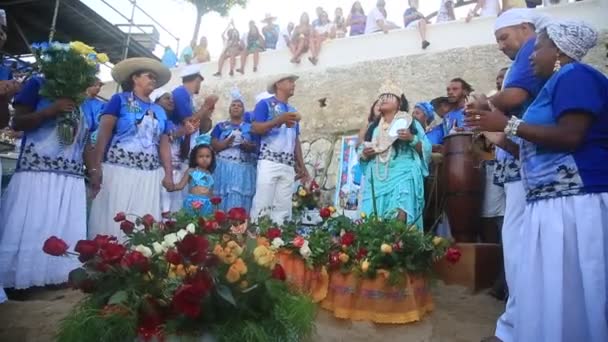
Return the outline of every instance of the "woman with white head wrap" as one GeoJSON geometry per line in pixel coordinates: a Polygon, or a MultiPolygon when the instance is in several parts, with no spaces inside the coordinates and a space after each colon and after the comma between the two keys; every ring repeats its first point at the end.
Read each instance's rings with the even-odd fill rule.
{"type": "Polygon", "coordinates": [[[239,90],[235,87],[231,91],[232,100],[229,109],[229,119],[218,123],[211,132],[211,145],[216,153],[216,166],[213,176],[215,182],[213,194],[223,199],[219,209],[227,211],[233,208],[244,208],[249,214],[256,185],[256,145],[253,141],[251,134],[251,124],[244,120],[244,102],[239,90]]]}
{"type": "Polygon", "coordinates": [[[608,77],[580,60],[596,45],[598,34],[594,29],[581,22],[553,22],[539,33],[532,62],[536,75],[548,80],[521,120],[515,117],[507,120],[500,112],[469,111],[468,124],[487,131],[503,131],[508,135],[521,137],[520,152],[523,179],[527,194],[527,202],[524,218],[521,261],[515,288],[518,304],[515,322],[515,341],[608,341],[608,146],[608,77]]]}

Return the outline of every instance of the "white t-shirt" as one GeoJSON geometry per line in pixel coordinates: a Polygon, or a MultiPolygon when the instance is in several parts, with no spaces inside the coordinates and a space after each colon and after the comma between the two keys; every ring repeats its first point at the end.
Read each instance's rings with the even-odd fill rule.
{"type": "Polygon", "coordinates": [[[454,20],[449,16],[448,8],[447,10],[446,4],[451,3],[453,6],[454,2],[453,0],[440,0],[440,7],[438,12],[436,21],[437,23],[450,21],[454,20]]]}
{"type": "Polygon", "coordinates": [[[381,31],[382,29],[377,23],[379,20],[386,21],[386,19],[381,11],[376,7],[374,7],[374,9],[367,15],[365,31],[365,34],[381,31]]]}
{"type": "Polygon", "coordinates": [[[481,9],[480,13],[480,17],[497,16],[500,10],[499,0],[486,0],[484,5],[481,9]]]}
{"type": "Polygon", "coordinates": [[[285,35],[286,36],[291,40],[291,36],[288,31],[286,26],[284,29],[282,29],[279,35],[278,41],[276,46],[276,50],[278,50],[287,48],[287,43],[285,39],[285,35]]]}

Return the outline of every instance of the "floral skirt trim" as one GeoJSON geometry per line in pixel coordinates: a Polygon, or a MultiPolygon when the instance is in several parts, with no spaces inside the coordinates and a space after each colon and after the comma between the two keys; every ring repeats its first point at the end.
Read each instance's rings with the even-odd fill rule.
{"type": "Polygon", "coordinates": [[[161,167],[161,166],[158,154],[152,154],[141,152],[134,152],[125,150],[115,145],[108,150],[106,157],[106,162],[112,164],[123,166],[135,169],[146,170],[155,170],[161,167]]]}

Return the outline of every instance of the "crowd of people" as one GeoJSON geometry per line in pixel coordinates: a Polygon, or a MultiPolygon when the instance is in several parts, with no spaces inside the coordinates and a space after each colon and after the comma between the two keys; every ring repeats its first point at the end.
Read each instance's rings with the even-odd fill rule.
{"type": "MultiPolygon", "coordinates": [[[[315,13],[316,17],[312,22],[308,13],[303,12],[298,23],[288,22],[282,29],[276,22],[278,18],[267,13],[262,21],[264,25],[261,30],[254,20],[250,21],[248,30],[241,34],[232,20],[222,35],[224,47],[219,58],[217,76],[221,76],[225,61],[230,60],[229,75],[233,76],[236,71],[244,74],[248,56],[253,54],[253,71],[257,72],[260,53],[267,50],[289,49],[292,57],[291,62],[297,64],[301,63],[302,55],[310,51],[309,62],[314,65],[318,63],[322,45],[327,40],[380,32],[388,33],[392,30],[400,28],[399,24],[389,21],[385,0],[378,0],[375,6],[367,14],[359,1],[355,1],[346,16],[341,7],[336,8],[332,16],[321,7],[317,7],[315,13]],[[237,58],[240,58],[240,67],[236,68],[237,58]]],[[[478,0],[473,8],[467,14],[466,21],[470,22],[473,17],[494,17],[507,10],[514,8],[533,8],[541,5],[550,6],[568,2],[564,0],[478,0]]],[[[419,11],[419,0],[408,0],[408,7],[403,14],[403,28],[407,29],[412,28],[417,30],[420,36],[422,49],[426,49],[431,44],[427,39],[427,25],[431,24],[430,19],[419,11]]],[[[198,45],[194,41],[182,51],[179,63],[183,65],[210,62],[207,37],[201,37],[198,45]]],[[[456,19],[454,8],[460,1],[448,0],[440,0],[435,23],[448,22],[456,19]]],[[[169,69],[178,65],[178,58],[171,48],[166,46],[162,61],[169,69]]]]}
{"type": "MultiPolygon", "coordinates": [[[[505,313],[498,319],[494,341],[608,341],[608,277],[608,145],[608,77],[580,60],[598,43],[598,32],[585,23],[553,20],[526,8],[505,10],[496,20],[494,32],[499,48],[513,63],[497,72],[497,89],[487,96],[473,93],[473,86],[461,78],[449,80],[446,95],[410,106],[401,89],[388,82],[383,85],[360,132],[358,151],[364,181],[362,210],[423,228],[424,182],[432,167],[431,152],[443,152],[443,139],[455,132],[477,131],[498,148],[485,187],[501,186],[503,205],[491,195],[484,218],[501,218],[506,280],[509,292],[505,313]]],[[[63,99],[51,102],[39,93],[47,79],[42,75],[33,76],[22,85],[9,79],[0,81],[0,104],[13,103],[12,129],[24,132],[16,170],[2,199],[0,210],[0,287],[19,289],[63,283],[79,261],[67,258],[52,259],[41,251],[44,239],[55,234],[72,246],[88,236],[112,235],[124,240],[126,227],[113,218],[119,212],[159,219],[180,209],[201,216],[212,214],[212,197],[222,198],[220,209],[242,208],[254,220],[267,215],[278,225],[291,218],[293,181],[310,182],[300,144],[300,121],[304,118],[289,101],[295,94],[297,75],[285,74],[273,77],[250,110],[237,88],[232,90],[227,120],[214,124],[211,119],[219,97],[209,94],[200,106],[195,103],[204,79],[197,64],[182,68],[181,85],[171,91],[163,88],[172,78],[169,69],[156,59],[130,58],[115,65],[111,75],[122,88],[106,104],[96,99],[102,84],[99,80],[86,89],[87,98],[81,106],[82,115],[73,144],[64,145],[57,138],[57,115],[75,108],[73,100],[63,99]],[[92,201],[87,216],[87,195],[92,201]]],[[[265,27],[260,31],[252,21],[249,29],[247,54],[239,50],[243,67],[249,53],[259,52],[273,37],[265,27]]],[[[321,12],[317,22],[309,24],[306,16],[292,29],[302,37],[295,52],[311,46],[315,36],[308,27],[328,27],[328,17],[321,12]]],[[[234,50],[241,39],[233,24],[224,33],[234,50]]],[[[234,68],[236,54],[222,53],[234,68]]],[[[391,29],[384,22],[379,30],[391,29]]],[[[352,15],[343,22],[348,28],[352,15]]]]}

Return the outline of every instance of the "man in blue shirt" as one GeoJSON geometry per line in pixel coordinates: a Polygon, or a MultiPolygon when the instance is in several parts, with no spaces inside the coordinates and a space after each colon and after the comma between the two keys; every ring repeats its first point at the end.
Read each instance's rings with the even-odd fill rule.
{"type": "Polygon", "coordinates": [[[269,215],[274,222],[280,224],[291,218],[292,210],[292,190],[296,174],[305,184],[310,178],[305,166],[299,137],[300,129],[299,124],[301,117],[295,108],[288,103],[289,98],[293,96],[295,89],[295,81],[299,78],[294,75],[283,75],[273,79],[268,87],[268,92],[274,96],[264,99],[257,103],[254,113],[252,128],[252,133],[258,135],[260,140],[256,186],[256,193],[252,204],[251,218],[255,220],[262,216],[269,215]]]}
{"type": "Polygon", "coordinates": [[[99,118],[105,106],[105,102],[101,100],[97,97],[104,83],[98,78],[96,78],[95,83],[86,90],[87,97],[83,102],[81,106],[84,115],[88,117],[88,121],[91,125],[88,130],[91,132],[91,143],[94,145],[96,141],[98,128],[99,124],[99,118]]]}
{"type": "Polygon", "coordinates": [[[448,101],[452,107],[451,111],[447,113],[443,119],[444,127],[444,134],[447,135],[456,131],[470,130],[464,124],[464,110],[468,97],[474,90],[470,84],[461,78],[453,78],[447,86],[447,93],[448,101]]]}
{"type": "MultiPolygon", "coordinates": [[[[510,115],[521,116],[527,107],[538,94],[543,84],[542,80],[536,77],[530,62],[530,57],[533,53],[536,37],[535,32],[548,22],[548,18],[528,9],[516,8],[503,12],[495,22],[495,36],[500,50],[514,62],[507,72],[501,91],[490,98],[491,105],[501,111],[510,115]]],[[[501,341],[509,342],[514,340],[513,329],[513,323],[516,307],[516,300],[514,290],[514,279],[517,275],[518,256],[520,252],[518,246],[524,234],[520,229],[523,223],[525,204],[525,193],[520,174],[520,166],[517,157],[519,153],[517,142],[509,142],[511,147],[508,152],[497,148],[496,156],[497,162],[494,178],[496,184],[504,185],[506,197],[506,204],[502,234],[502,240],[507,286],[511,289],[504,314],[498,320],[495,334],[501,341]]],[[[489,140],[498,144],[505,139],[505,135],[501,133],[484,133],[489,140]]],[[[471,106],[479,108],[491,106],[486,99],[479,99],[471,106]]]]}

